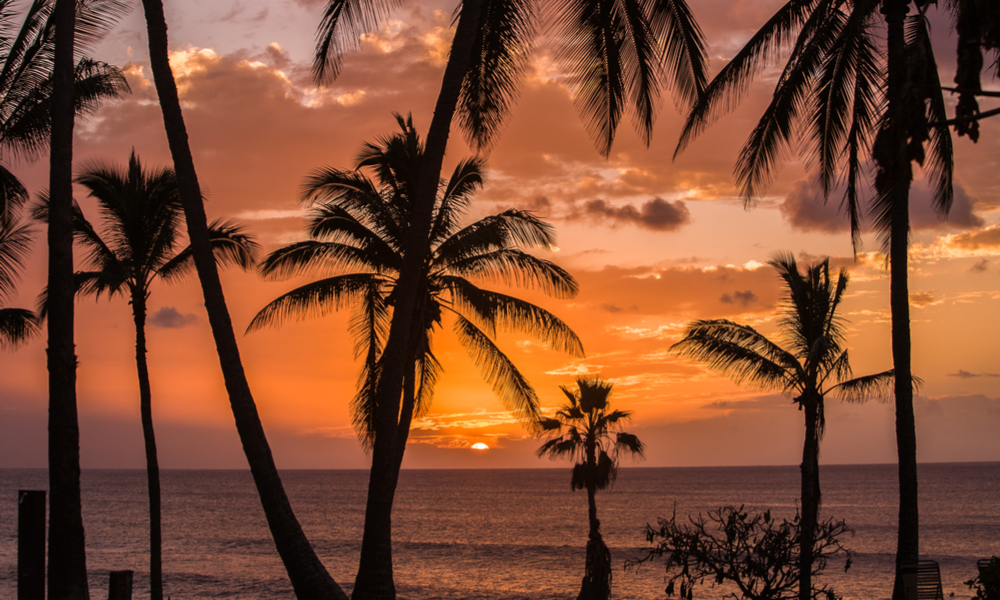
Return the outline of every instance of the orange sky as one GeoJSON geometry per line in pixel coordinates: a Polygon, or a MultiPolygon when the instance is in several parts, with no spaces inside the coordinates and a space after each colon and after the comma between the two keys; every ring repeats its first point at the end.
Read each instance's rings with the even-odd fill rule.
{"type": "MultiPolygon", "coordinates": [[[[802,263],[828,256],[852,272],[844,313],[850,320],[849,344],[856,374],[890,369],[887,274],[873,238],[855,263],[838,201],[817,204],[804,166],[792,155],[767,195],[749,212],[734,195],[731,172],[739,147],[765,104],[775,73],[764,74],[740,109],[724,118],[672,163],[681,117],[665,97],[650,149],[646,150],[625,123],[608,161],[599,157],[578,119],[565,83],[544,46],[537,49],[517,107],[489,158],[489,181],[469,212],[474,219],[511,207],[533,210],[557,227],[559,251],[546,256],[570,271],[582,285],[579,297],[566,301],[525,294],[565,320],[581,337],[588,357],[578,361],[513,334],[501,337],[500,345],[529,378],[547,408],[561,403],[559,388],[584,373],[614,380],[617,404],[636,413],[631,429],[648,444],[648,466],[798,464],[801,450],[801,416],[785,397],[742,390],[698,365],[665,354],[688,320],[728,317],[772,333],[781,289],[766,261],[777,251],[793,251],[802,263]]],[[[209,194],[209,215],[240,218],[269,250],[303,237],[298,187],[309,170],[325,165],[347,168],[362,142],[395,130],[391,112],[412,112],[418,129],[426,130],[450,40],[451,3],[408,3],[379,31],[363,38],[360,51],[347,56],[338,82],[322,91],[311,84],[308,67],[322,2],[310,0],[198,3],[184,0],[167,4],[175,68],[199,174],[209,194]]],[[[914,371],[925,381],[917,399],[918,455],[921,461],[1000,460],[1000,184],[1000,119],[983,123],[980,143],[956,138],[956,201],[950,220],[941,223],[929,209],[928,192],[918,180],[914,192],[911,288],[914,371]]],[[[278,464],[283,468],[363,468],[368,464],[351,431],[348,407],[357,371],[344,313],[241,337],[241,351],[278,464]]],[[[232,422],[196,280],[154,288],[150,301],[149,354],[161,465],[166,468],[242,468],[245,464],[232,422]]],[[[445,369],[430,415],[414,427],[405,467],[550,467],[532,455],[538,444],[502,407],[451,334],[447,320],[434,348],[445,369]],[[486,442],[490,450],[471,451],[475,442],[486,442]]],[[[143,466],[130,312],[124,300],[97,303],[88,298],[79,303],[77,336],[83,467],[139,467],[143,466]]],[[[133,94],[78,125],[77,162],[96,159],[124,162],[133,146],[146,164],[166,164],[169,158],[149,73],[140,13],[135,12],[97,50],[96,57],[125,67],[133,94]]],[[[44,467],[46,403],[43,341],[36,340],[14,353],[0,354],[0,467],[44,467]]],[[[891,462],[895,459],[892,405],[847,405],[831,400],[821,458],[828,463],[891,462]]],[[[709,40],[713,74],[779,3],[773,1],[690,0],[709,40]]],[[[264,304],[303,280],[264,282],[252,274],[229,272],[223,275],[234,323],[241,330],[264,304]]],[[[44,283],[44,248],[39,244],[13,305],[29,306],[44,283]]],[[[953,77],[954,41],[945,22],[934,23],[943,82],[953,77]]],[[[13,165],[33,192],[45,185],[47,165],[13,165]]],[[[456,131],[447,158],[450,165],[469,152],[456,131]]],[[[78,194],[85,212],[93,216],[93,204],[78,194]]]]}

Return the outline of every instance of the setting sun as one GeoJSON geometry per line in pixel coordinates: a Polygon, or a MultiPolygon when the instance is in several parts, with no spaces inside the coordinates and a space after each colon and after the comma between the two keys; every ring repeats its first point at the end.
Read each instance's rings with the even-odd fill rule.
{"type": "Polygon", "coordinates": [[[487,444],[479,442],[479,443],[472,444],[471,447],[474,450],[487,450],[490,448],[487,444]]]}

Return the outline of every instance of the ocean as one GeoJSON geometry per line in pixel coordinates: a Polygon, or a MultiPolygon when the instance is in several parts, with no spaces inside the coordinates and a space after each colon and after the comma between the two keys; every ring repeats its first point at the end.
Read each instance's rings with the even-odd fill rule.
{"type": "MultiPolygon", "coordinates": [[[[508,470],[408,470],[401,473],[394,517],[394,564],[399,599],[460,599],[535,600],[575,598],[583,570],[587,525],[586,493],[570,491],[570,468],[558,469],[508,470]]],[[[174,600],[231,599],[290,599],[294,597],[270,537],[249,472],[168,470],[162,472],[165,594],[174,600]]],[[[597,493],[598,516],[614,562],[613,597],[640,600],[665,598],[662,562],[624,571],[624,560],[641,556],[647,547],[643,528],[661,516],[695,514],[726,505],[741,505],[791,518],[796,508],[799,485],[798,467],[736,467],[732,468],[622,468],[613,490],[597,493]]],[[[922,557],[939,561],[946,598],[971,596],[963,582],[976,576],[976,560],[1000,553],[1000,463],[926,464],[919,467],[922,557]]],[[[855,534],[846,540],[856,557],[846,573],[841,562],[832,562],[822,577],[847,599],[878,599],[890,596],[896,536],[896,469],[894,465],[822,466],[823,502],[820,517],[844,519],[855,534]]],[[[147,510],[143,470],[84,470],[82,479],[88,565],[92,598],[106,597],[109,570],[135,570],[134,598],[148,598],[147,510]]],[[[281,476],[301,524],[334,579],[349,593],[359,556],[367,480],[366,471],[284,471],[281,476]]],[[[9,469],[0,472],[0,598],[16,598],[16,490],[47,488],[46,471],[9,469]]],[[[727,588],[697,590],[696,598],[719,598],[727,588]]]]}

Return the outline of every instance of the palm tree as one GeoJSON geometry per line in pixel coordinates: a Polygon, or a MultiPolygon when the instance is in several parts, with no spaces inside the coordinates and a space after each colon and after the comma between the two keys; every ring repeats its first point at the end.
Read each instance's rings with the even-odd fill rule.
{"type": "Polygon", "coordinates": [[[678,153],[722,112],[734,106],[769,59],[792,47],[770,104],[741,151],[735,174],[748,204],[766,188],[794,131],[802,131],[808,141],[801,146],[818,168],[819,181],[826,198],[842,170],[847,187],[843,204],[850,220],[855,250],[860,246],[861,196],[865,159],[870,157],[875,165],[874,192],[868,211],[889,260],[893,363],[895,378],[896,427],[900,497],[894,600],[903,599],[900,565],[919,559],[919,528],[907,270],[909,233],[909,190],[913,175],[912,162],[920,164],[935,186],[935,208],[941,216],[948,214],[952,200],[952,146],[944,102],[925,15],[930,3],[925,0],[913,0],[918,12],[907,18],[911,0],[788,0],[717,75],[691,110],[678,145],[678,153]],[[879,39],[886,39],[886,52],[879,49],[879,39]],[[879,23],[884,17],[885,29],[880,31],[879,23]]]}
{"type": "Polygon", "coordinates": [[[713,369],[731,377],[736,383],[769,390],[776,390],[793,397],[805,417],[805,436],[801,469],[801,530],[799,599],[809,600],[814,597],[811,581],[815,536],[821,499],[818,461],[820,440],[825,428],[824,398],[830,392],[847,400],[861,401],[874,396],[888,396],[893,380],[893,370],[852,379],[847,350],[843,348],[845,333],[843,320],[837,313],[848,282],[846,271],[841,270],[835,282],[831,280],[828,259],[807,267],[805,274],[800,273],[793,257],[779,254],[769,264],[777,270],[785,285],[787,293],[779,322],[785,347],[781,347],[751,327],[726,320],[698,320],[689,324],[682,339],[671,347],[671,352],[703,362],[713,369]]]}
{"type": "Polygon", "coordinates": [[[244,370],[212,250],[208,222],[180,105],[178,92],[169,61],[167,30],[162,0],[143,0],[151,67],[176,175],[192,255],[201,285],[216,348],[236,425],[270,531],[297,597],[313,600],[346,600],[346,596],[319,560],[293,512],[274,462],[244,370]]]}
{"type": "MultiPolygon", "coordinates": [[[[151,287],[156,280],[173,281],[191,271],[192,265],[190,247],[177,251],[181,214],[175,173],[169,169],[145,170],[133,151],[126,169],[104,164],[93,164],[75,179],[98,201],[102,217],[102,227],[99,233],[78,210],[75,221],[77,241],[87,250],[86,270],[75,273],[77,293],[96,296],[127,295],[131,306],[136,338],[135,346],[140,398],[140,412],[145,447],[150,523],[150,575],[151,599],[163,599],[160,479],[152,417],[145,327],[151,287]]],[[[246,270],[254,266],[258,244],[235,223],[215,221],[210,228],[213,249],[219,266],[234,265],[246,270]]]]}
{"type": "Polygon", "coordinates": [[[977,96],[1000,96],[997,92],[983,91],[981,85],[980,77],[984,66],[983,51],[992,49],[994,76],[1000,75],[1000,16],[993,6],[982,0],[951,0],[947,3],[952,12],[954,28],[958,35],[958,56],[955,80],[957,88],[945,88],[960,95],[955,108],[955,119],[947,123],[955,125],[956,132],[959,136],[968,135],[973,142],[978,141],[979,134],[978,121],[983,118],[1000,114],[1000,108],[980,113],[977,96]]]}
{"type": "MultiPolygon", "coordinates": [[[[4,299],[13,293],[21,268],[30,248],[32,232],[28,224],[18,222],[13,217],[7,222],[0,221],[0,299],[4,299]]],[[[27,309],[13,308],[0,308],[0,348],[13,349],[40,331],[39,321],[35,313],[27,309]]]]}
{"type": "MultiPolygon", "coordinates": [[[[408,235],[403,247],[404,262],[397,287],[395,308],[384,350],[384,366],[377,391],[376,441],[372,451],[372,478],[368,488],[378,494],[391,495],[391,476],[378,473],[391,473],[395,454],[393,432],[397,427],[409,342],[419,320],[419,274],[430,250],[432,216],[451,124],[457,110],[466,136],[477,148],[486,149],[496,138],[515,98],[535,27],[535,4],[525,0],[463,0],[458,11],[455,35],[428,133],[408,235]]],[[[684,0],[561,0],[548,6],[549,22],[556,27],[552,37],[562,43],[560,55],[578,86],[577,104],[601,153],[607,155],[626,104],[631,104],[634,124],[647,143],[654,123],[656,101],[663,86],[671,84],[688,102],[701,95],[706,79],[706,58],[702,36],[684,0]]],[[[330,0],[319,29],[313,72],[321,83],[331,80],[339,70],[341,53],[355,44],[359,34],[377,27],[397,3],[368,0],[330,0]]],[[[391,582],[391,562],[363,563],[354,595],[359,600],[395,598],[391,582]]]]}
{"type": "MultiPolygon", "coordinates": [[[[428,411],[441,369],[432,351],[433,337],[447,313],[454,315],[454,331],[503,403],[530,425],[538,419],[537,395],[524,377],[493,341],[498,329],[529,333],[557,349],[582,357],[582,344],[566,324],[544,309],[514,297],[480,288],[474,281],[535,288],[562,299],[576,296],[577,284],[568,273],[550,261],[536,258],[524,250],[553,247],[555,240],[552,228],[529,213],[511,209],[460,228],[460,221],[475,192],[483,185],[483,158],[463,159],[442,187],[435,209],[429,258],[421,270],[421,319],[406,358],[408,366],[404,381],[398,427],[394,432],[396,453],[391,477],[397,479],[412,419],[428,411]]],[[[354,170],[318,169],[305,182],[303,198],[314,203],[307,229],[310,239],[280,248],[267,257],[260,268],[265,277],[284,277],[320,270],[335,274],[292,290],[263,307],[250,324],[247,331],[278,324],[291,317],[318,316],[347,305],[353,309],[351,325],[356,355],[363,360],[352,408],[354,427],[369,451],[377,441],[375,393],[384,364],[384,344],[403,258],[402,246],[410,224],[414,190],[424,150],[411,119],[396,115],[401,132],[364,145],[354,170]],[[366,167],[374,173],[374,182],[360,170],[366,167]]],[[[380,509],[369,511],[362,544],[362,566],[376,557],[391,561],[391,516],[394,488],[390,494],[368,499],[380,509]]]]}
{"type": "Polygon", "coordinates": [[[611,410],[610,401],[613,383],[599,379],[577,378],[577,391],[564,386],[560,388],[568,399],[568,403],[557,410],[554,418],[541,418],[538,422],[540,429],[549,439],[536,451],[539,457],[548,456],[552,459],[566,458],[575,461],[571,479],[571,490],[587,490],[589,526],[585,573],[578,599],[608,599],[611,589],[610,553],[603,541],[596,509],[596,492],[607,488],[615,482],[620,456],[643,458],[643,443],[635,435],[620,431],[631,415],[631,411],[611,410]]]}
{"type": "MultiPolygon", "coordinates": [[[[33,121],[39,128],[26,130],[23,140],[36,140],[40,146],[50,131],[50,167],[51,217],[48,230],[48,290],[49,298],[47,364],[49,375],[48,459],[49,463],[49,513],[47,583],[49,598],[82,600],[89,597],[80,492],[79,429],[77,417],[73,298],[72,158],[74,120],[80,106],[76,92],[78,65],[74,60],[75,52],[101,36],[128,7],[120,0],[36,0],[20,33],[10,46],[11,51],[20,48],[25,52],[15,61],[6,61],[4,68],[27,75],[19,89],[30,92],[33,85],[49,93],[33,105],[40,115],[33,121]],[[34,69],[20,69],[33,63],[34,69]],[[49,118],[45,118],[46,101],[49,118]]],[[[127,88],[119,74],[107,79],[111,86],[93,99],[118,95],[127,88]]],[[[26,101],[22,106],[27,110],[32,104],[26,101]]],[[[6,178],[5,188],[10,189],[10,179],[6,178]]]]}

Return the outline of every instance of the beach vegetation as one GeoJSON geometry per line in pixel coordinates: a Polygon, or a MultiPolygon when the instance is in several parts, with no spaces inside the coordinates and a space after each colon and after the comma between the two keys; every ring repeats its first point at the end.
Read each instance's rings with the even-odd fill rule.
{"type": "MultiPolygon", "coordinates": [[[[799,556],[804,525],[798,511],[792,520],[775,518],[769,510],[758,514],[741,505],[723,507],[685,519],[678,519],[676,512],[668,518],[659,518],[657,527],[646,525],[646,540],[652,546],[645,556],[627,561],[627,567],[636,569],[642,564],[661,558],[665,560],[667,597],[677,597],[683,600],[693,600],[695,589],[703,586],[724,588],[722,598],[736,600],[791,600],[802,597],[799,586],[803,579],[798,570],[804,566],[799,556]]],[[[816,524],[812,538],[812,560],[809,566],[812,576],[805,579],[812,582],[805,596],[812,600],[834,600],[840,597],[829,586],[816,582],[831,560],[844,560],[845,571],[851,567],[852,553],[844,544],[844,537],[854,534],[844,522],[830,519],[816,524]]]]}

